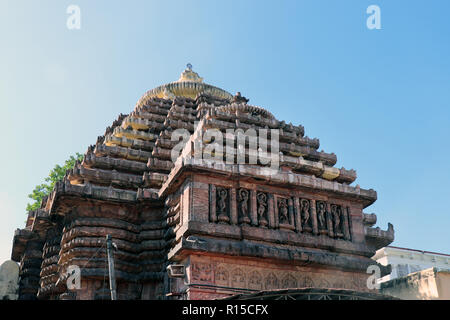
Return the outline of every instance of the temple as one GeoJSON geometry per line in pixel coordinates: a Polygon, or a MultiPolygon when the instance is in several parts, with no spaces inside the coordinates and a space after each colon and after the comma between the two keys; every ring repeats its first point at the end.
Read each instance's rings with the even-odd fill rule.
{"type": "Polygon", "coordinates": [[[391,243],[395,237],[392,225],[385,231],[374,227],[377,215],[364,213],[364,209],[376,201],[377,192],[351,185],[356,179],[356,171],[336,167],[336,154],[319,151],[319,140],[307,137],[302,126],[279,121],[266,109],[248,104],[249,100],[239,94],[233,95],[224,90],[208,84],[188,65],[178,80],[146,92],[129,115],[121,114],[87,150],[82,161],[77,163],[54,188],[51,194],[43,200],[40,209],[29,212],[25,228],[16,230],[13,241],[12,259],[20,263],[19,299],[110,299],[105,241],[107,235],[111,236],[115,245],[114,260],[118,299],[214,299],[281,289],[318,288],[348,290],[355,292],[375,292],[367,287],[367,267],[377,264],[383,276],[390,272],[390,267],[383,266],[370,259],[377,250],[391,243]],[[71,265],[81,269],[81,287],[74,289],[66,283],[71,265]],[[270,141],[267,150],[251,150],[252,141],[270,141]],[[224,134],[227,148],[217,145],[217,132],[224,134]],[[186,139],[177,139],[179,132],[188,134],[186,139]],[[258,132],[257,140],[253,140],[250,132],[258,132]],[[257,161],[249,161],[256,154],[257,161]]]}

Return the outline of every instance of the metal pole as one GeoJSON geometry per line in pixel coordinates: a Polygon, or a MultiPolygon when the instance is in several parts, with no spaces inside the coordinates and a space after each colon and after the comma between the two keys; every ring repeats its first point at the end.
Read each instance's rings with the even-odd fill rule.
{"type": "Polygon", "coordinates": [[[116,285],[115,276],[114,263],[114,259],[112,250],[113,250],[111,234],[106,236],[107,246],[108,265],[109,271],[109,279],[111,296],[111,300],[117,300],[116,285]]]}

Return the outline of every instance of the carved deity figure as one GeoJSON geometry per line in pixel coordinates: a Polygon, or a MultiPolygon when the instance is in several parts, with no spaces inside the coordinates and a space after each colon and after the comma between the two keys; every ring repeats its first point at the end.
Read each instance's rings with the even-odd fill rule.
{"type": "Polygon", "coordinates": [[[215,279],[216,281],[227,282],[228,280],[228,271],[227,271],[223,268],[218,268],[215,274],[215,279]]]}
{"type": "Polygon", "coordinates": [[[334,231],[337,233],[342,233],[341,226],[341,211],[340,207],[336,205],[332,205],[331,208],[331,213],[333,217],[333,221],[334,231]]]}
{"type": "Polygon", "coordinates": [[[270,272],[267,276],[265,281],[266,289],[269,290],[278,289],[279,285],[278,279],[273,272],[270,272]]]}
{"type": "Polygon", "coordinates": [[[304,199],[302,200],[301,201],[301,213],[302,223],[304,226],[308,226],[310,223],[310,205],[309,200],[304,199]]]}
{"type": "Polygon", "coordinates": [[[246,286],[246,280],[244,272],[239,268],[238,268],[234,270],[231,275],[231,285],[234,287],[245,288],[246,286]]]}
{"type": "Polygon", "coordinates": [[[282,224],[289,224],[288,210],[287,199],[279,199],[278,203],[279,213],[279,222],[282,224]]]}
{"type": "Polygon", "coordinates": [[[203,263],[196,263],[192,265],[192,278],[195,280],[208,282],[212,281],[212,266],[211,264],[203,263]]]}
{"type": "Polygon", "coordinates": [[[289,274],[285,276],[282,281],[282,287],[285,288],[297,288],[298,286],[297,279],[293,276],[289,274]]]}
{"type": "Polygon", "coordinates": [[[257,194],[257,206],[258,220],[260,225],[262,226],[266,226],[268,223],[266,218],[267,204],[267,195],[264,193],[261,192],[257,194]]]}
{"type": "Polygon", "coordinates": [[[239,189],[238,193],[239,209],[241,217],[241,220],[246,223],[250,223],[249,212],[249,191],[245,189],[239,189]]]}
{"type": "Polygon", "coordinates": [[[229,220],[227,209],[227,204],[228,192],[226,189],[222,188],[217,188],[218,202],[217,200],[218,220],[224,222],[228,222],[229,220]]]}
{"type": "Polygon", "coordinates": [[[317,215],[319,227],[319,229],[326,229],[326,210],[325,203],[323,202],[318,202],[318,208],[317,215]]]}
{"type": "Polygon", "coordinates": [[[249,289],[254,289],[261,290],[263,289],[262,278],[261,274],[257,271],[252,271],[250,274],[250,276],[248,282],[249,289]]]}

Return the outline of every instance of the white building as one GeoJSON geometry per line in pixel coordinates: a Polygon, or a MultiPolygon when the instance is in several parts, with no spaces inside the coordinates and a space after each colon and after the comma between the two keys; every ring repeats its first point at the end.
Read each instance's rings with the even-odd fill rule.
{"type": "Polygon", "coordinates": [[[388,246],[378,250],[372,258],[382,265],[386,265],[391,264],[392,268],[391,274],[381,278],[379,282],[385,282],[394,279],[406,276],[412,273],[430,268],[446,269],[450,269],[450,254],[445,254],[419,250],[390,246],[388,246]]]}

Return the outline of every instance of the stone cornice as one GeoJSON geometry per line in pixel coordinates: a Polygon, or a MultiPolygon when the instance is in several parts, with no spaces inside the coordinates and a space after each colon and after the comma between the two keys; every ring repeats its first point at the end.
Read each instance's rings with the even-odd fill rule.
{"type": "Polygon", "coordinates": [[[289,172],[280,171],[273,173],[269,168],[246,164],[219,164],[206,160],[197,160],[193,158],[180,156],[171,172],[159,192],[160,197],[166,196],[182,182],[182,174],[185,172],[204,172],[214,176],[233,178],[254,179],[256,183],[261,183],[280,186],[304,188],[319,191],[325,191],[334,194],[339,197],[356,199],[362,202],[365,208],[370,205],[377,199],[377,194],[375,190],[371,189],[367,190],[363,189],[358,186],[355,187],[334,181],[330,181],[312,176],[289,172]]]}
{"type": "Polygon", "coordinates": [[[284,260],[291,264],[325,266],[323,267],[342,269],[351,269],[365,272],[369,266],[375,264],[380,267],[382,275],[388,275],[391,271],[390,266],[383,266],[366,257],[357,256],[299,247],[294,247],[278,248],[268,245],[246,241],[217,239],[211,240],[207,238],[201,238],[195,237],[196,241],[189,241],[187,238],[183,237],[176,246],[171,249],[168,254],[169,260],[180,259],[192,252],[196,253],[200,252],[230,256],[231,255],[261,258],[267,260],[273,259],[277,261],[284,260]]]}

